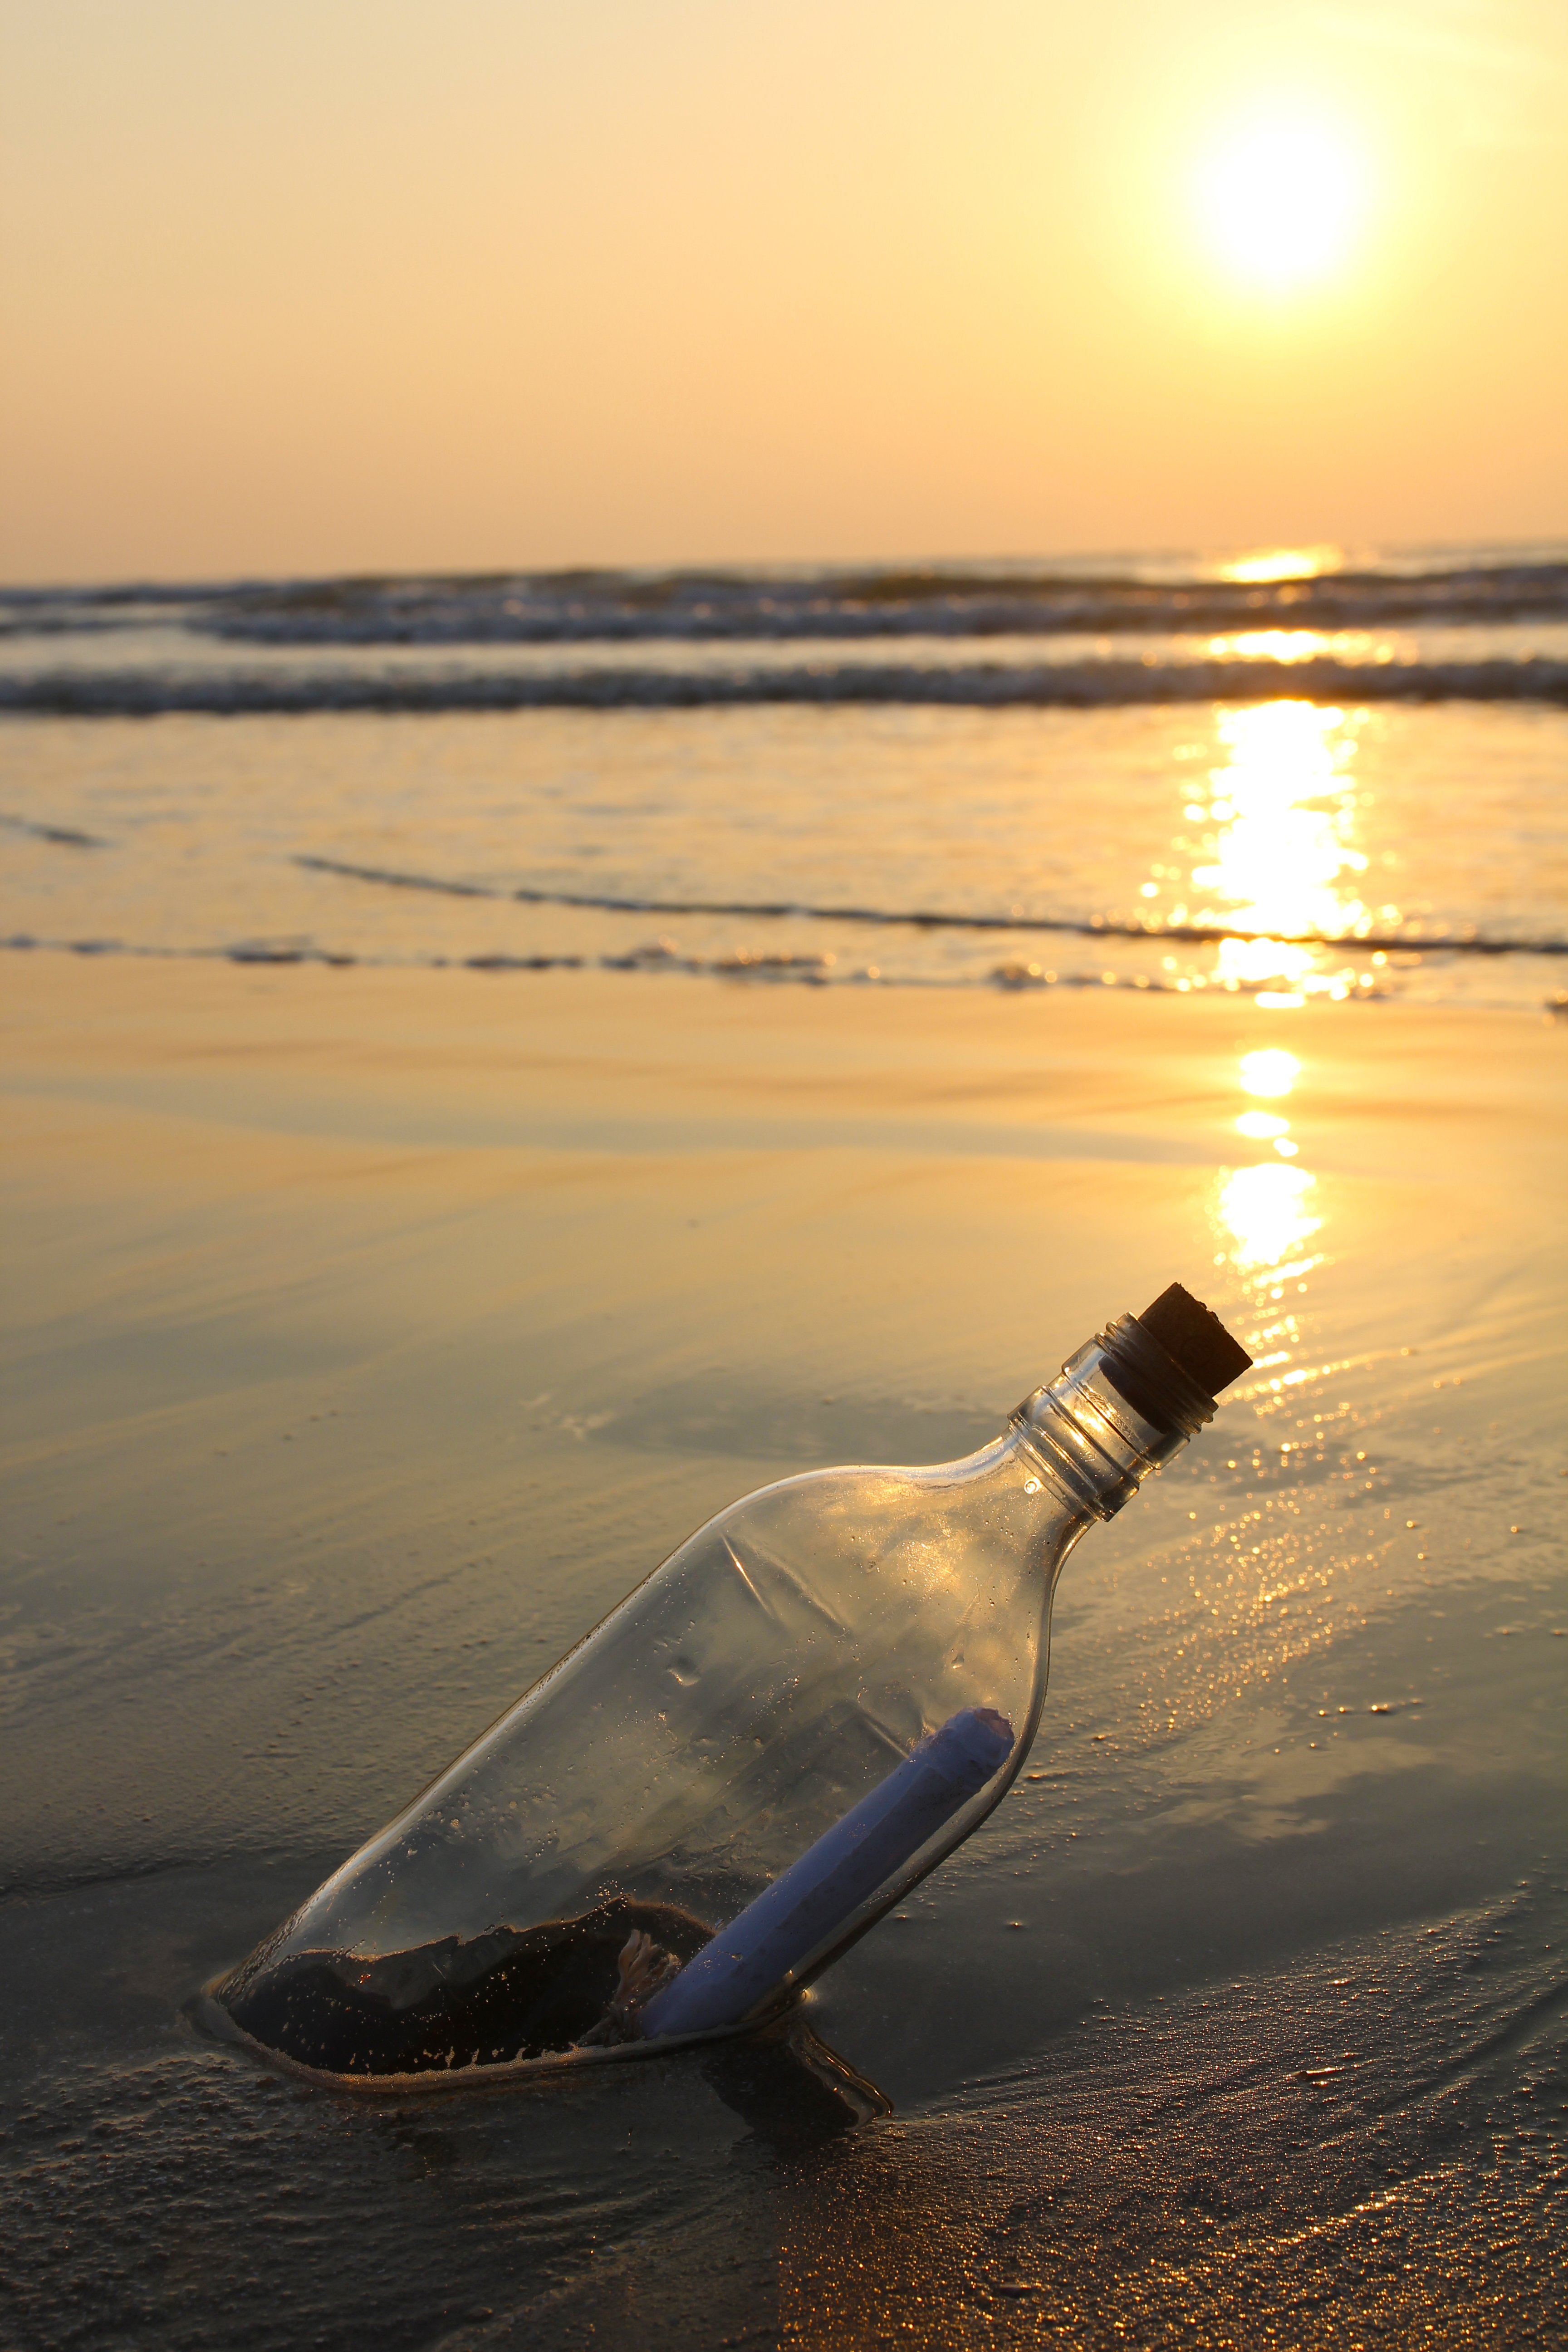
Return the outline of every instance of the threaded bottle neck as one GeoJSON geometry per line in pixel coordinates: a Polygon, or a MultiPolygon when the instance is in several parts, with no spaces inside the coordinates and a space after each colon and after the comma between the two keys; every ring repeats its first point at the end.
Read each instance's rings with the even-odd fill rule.
{"type": "Polygon", "coordinates": [[[1068,1359],[1057,1381],[1034,1391],[1014,1412],[1011,1423],[1056,1478],[1087,1511],[1100,1518],[1111,1517],[1137,1491],[1143,1480],[1168,1461],[1215,1415],[1215,1404],[1131,1316],[1123,1316],[1068,1359]]]}

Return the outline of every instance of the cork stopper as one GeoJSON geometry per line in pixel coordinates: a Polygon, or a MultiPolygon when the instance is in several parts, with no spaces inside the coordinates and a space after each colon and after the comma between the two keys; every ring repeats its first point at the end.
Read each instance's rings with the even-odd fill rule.
{"type": "Polygon", "coordinates": [[[1207,1396],[1214,1398],[1251,1365],[1252,1360],[1211,1310],[1179,1284],[1173,1284],[1136,1318],[1142,1328],[1207,1396]]]}

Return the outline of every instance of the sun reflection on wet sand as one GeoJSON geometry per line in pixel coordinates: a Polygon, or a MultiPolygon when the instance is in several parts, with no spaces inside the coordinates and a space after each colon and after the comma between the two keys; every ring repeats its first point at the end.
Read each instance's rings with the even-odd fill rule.
{"type": "Polygon", "coordinates": [[[1284,1048],[1261,1048],[1244,1053],[1239,1058],[1240,1083],[1247,1093],[1268,1098],[1282,1097],[1290,1092],[1302,1066],[1298,1057],[1284,1048]]]}
{"type": "Polygon", "coordinates": [[[1289,1133],[1289,1121],[1279,1111],[1256,1108],[1258,1098],[1279,1104],[1293,1092],[1303,1067],[1298,1056],[1280,1047],[1261,1047],[1238,1057],[1237,1078],[1242,1092],[1255,1101],[1233,1118],[1236,1130],[1251,1141],[1270,1144],[1277,1158],[1220,1172],[1211,1209],[1222,1261],[1233,1268],[1258,1307],[1282,1299],[1288,1282],[1300,1293],[1305,1288],[1305,1277],[1321,1260],[1321,1253],[1302,1256],[1303,1246],[1322,1228],[1315,1176],[1305,1169],[1279,1163],[1296,1160],[1300,1148],[1289,1133]]]}
{"type": "Polygon", "coordinates": [[[1250,1276],[1262,1286],[1281,1271],[1281,1262],[1322,1227],[1322,1219],[1311,1213],[1317,1178],[1305,1170],[1263,1162],[1227,1172],[1221,1181],[1216,1205],[1218,1220],[1232,1245],[1227,1254],[1231,1264],[1245,1276],[1250,1276]]]}
{"type": "MultiPolygon", "coordinates": [[[[1301,1067],[1297,1058],[1284,1049],[1258,1049],[1240,1057],[1239,1076],[1245,1092],[1276,1100],[1289,1094],[1301,1067]]],[[[1295,1159],[1300,1146],[1289,1136],[1289,1120],[1277,1113],[1249,1108],[1239,1114],[1235,1120],[1236,1130],[1251,1140],[1270,1141],[1280,1158],[1295,1159]]]]}
{"type": "Polygon", "coordinates": [[[1291,1143],[1287,1147],[1285,1140],[1289,1134],[1289,1121],[1276,1115],[1258,1110],[1247,1110],[1239,1115],[1235,1123],[1237,1131],[1250,1139],[1273,1140],[1281,1156],[1294,1157],[1298,1147],[1291,1143]]]}

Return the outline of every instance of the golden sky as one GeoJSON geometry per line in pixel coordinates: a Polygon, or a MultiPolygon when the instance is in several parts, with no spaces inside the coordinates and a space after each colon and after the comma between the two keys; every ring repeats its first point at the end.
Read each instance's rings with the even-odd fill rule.
{"type": "Polygon", "coordinates": [[[1568,10],[1550,0],[0,0],[5,362],[0,373],[0,575],[14,581],[605,562],[732,561],[1530,538],[1568,533],[1568,10]]]}

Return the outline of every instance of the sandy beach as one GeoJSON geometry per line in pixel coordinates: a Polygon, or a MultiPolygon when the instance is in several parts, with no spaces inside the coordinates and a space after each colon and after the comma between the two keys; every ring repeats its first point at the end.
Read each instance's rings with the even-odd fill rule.
{"type": "Polygon", "coordinates": [[[674,2338],[857,2345],[889,2324],[909,2343],[1070,2339],[1314,2343],[1544,2341],[1563,2292],[1563,1578],[1564,1030],[1544,1015],[1386,1004],[1264,1012],[1247,1000],[720,986],[674,976],[255,970],[11,955],[5,983],[8,1747],[5,2042],[16,2309],[39,2341],[89,2341],[81,2297],[107,2298],[164,2344],[306,2342],[466,2345],[674,2338]],[[984,1832],[834,1972],[810,2004],[815,2029],[893,2104],[888,2120],[826,2137],[802,2095],[756,2095],[745,2056],[619,2067],[571,2095],[345,2105],[205,2041],[181,2011],[707,1513],[744,1489],[816,1461],[942,1459],[972,1448],[1086,1336],[1176,1277],[1212,1299],[1259,1359],[1204,1441],[1071,1561],[1057,1605],[1051,1695],[1029,1774],[984,1832]],[[1296,1057],[1291,1161],[1237,1136],[1240,1055],[1275,1046],[1296,1057]]]}
{"type": "Polygon", "coordinates": [[[1562,6],[800,6],[130,7],[9,10],[0,677],[0,2352],[1563,2352],[1568,2335],[1568,332],[1562,6]]]}

